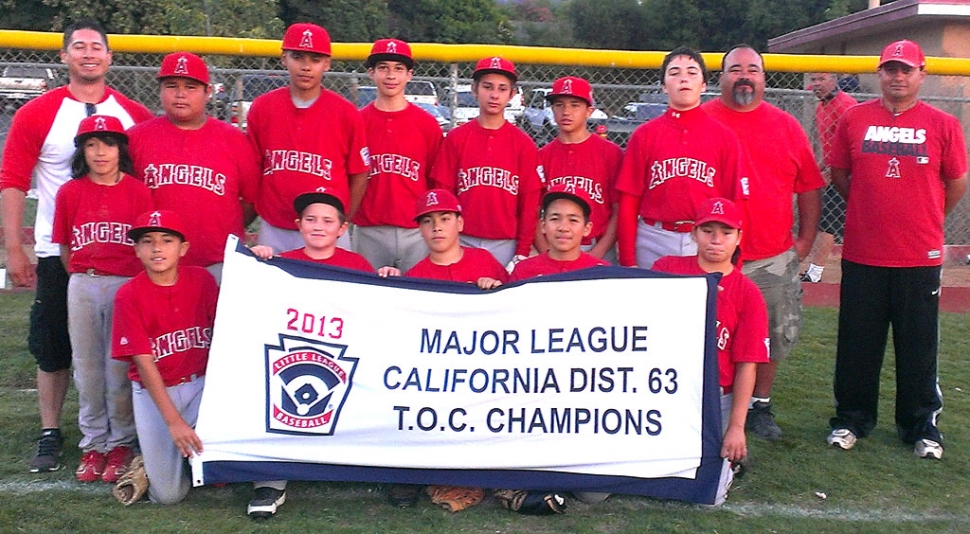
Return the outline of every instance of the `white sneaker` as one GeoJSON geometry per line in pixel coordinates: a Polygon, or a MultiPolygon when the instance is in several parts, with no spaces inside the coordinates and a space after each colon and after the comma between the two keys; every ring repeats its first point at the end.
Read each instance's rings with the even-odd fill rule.
{"type": "Polygon", "coordinates": [[[920,439],[915,443],[914,454],[920,458],[926,458],[941,459],[943,453],[943,449],[942,445],[935,441],[928,439],[920,439]]]}
{"type": "Polygon", "coordinates": [[[850,430],[846,428],[836,428],[831,432],[826,441],[830,445],[846,450],[852,449],[857,441],[856,435],[850,430]]]}

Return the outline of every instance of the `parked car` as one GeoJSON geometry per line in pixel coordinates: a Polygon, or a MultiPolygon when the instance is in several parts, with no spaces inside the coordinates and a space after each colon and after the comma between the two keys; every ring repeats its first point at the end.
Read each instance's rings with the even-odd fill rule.
{"type": "Polygon", "coordinates": [[[211,116],[218,118],[223,118],[227,113],[229,96],[226,90],[225,84],[221,82],[211,82],[212,91],[207,106],[207,113],[211,116]]]}
{"type": "Polygon", "coordinates": [[[9,105],[18,108],[28,101],[44,93],[48,90],[58,85],[56,72],[51,68],[28,65],[13,65],[4,68],[0,80],[0,109],[4,109],[9,105]]]}
{"type": "MultiPolygon", "coordinates": [[[[546,100],[546,96],[551,92],[552,88],[533,88],[529,94],[525,108],[518,122],[519,126],[534,139],[539,146],[546,144],[557,136],[557,127],[552,110],[551,104],[546,100]]],[[[587,123],[588,128],[594,129],[597,125],[605,123],[608,117],[603,111],[596,108],[587,123]]]]}
{"type": "Polygon", "coordinates": [[[284,75],[272,75],[248,74],[239,77],[233,87],[229,100],[229,115],[226,119],[233,125],[245,131],[248,112],[253,100],[258,96],[277,88],[288,86],[289,78],[284,75]]]}
{"type": "Polygon", "coordinates": [[[451,121],[442,112],[440,106],[437,106],[422,102],[419,102],[414,104],[432,115],[445,133],[451,129],[451,121]]]}
{"type": "Polygon", "coordinates": [[[626,103],[618,113],[605,121],[608,139],[622,146],[625,146],[634,130],[645,122],[664,114],[667,108],[667,98],[661,94],[645,94],[640,96],[640,101],[626,103]]]}
{"type": "Polygon", "coordinates": [[[450,113],[449,117],[455,126],[463,124],[477,117],[480,112],[477,101],[472,94],[471,89],[471,85],[465,84],[455,86],[454,91],[450,88],[446,88],[445,99],[443,106],[449,109],[450,113]],[[454,104],[452,98],[453,94],[455,98],[454,104]]]}
{"type": "Polygon", "coordinates": [[[437,106],[439,102],[437,90],[434,84],[429,81],[417,81],[413,80],[406,83],[404,95],[405,99],[413,103],[425,103],[437,106]]]}
{"type": "Polygon", "coordinates": [[[361,109],[377,99],[377,88],[374,86],[358,86],[355,91],[355,96],[351,100],[356,103],[357,107],[361,109]]]}

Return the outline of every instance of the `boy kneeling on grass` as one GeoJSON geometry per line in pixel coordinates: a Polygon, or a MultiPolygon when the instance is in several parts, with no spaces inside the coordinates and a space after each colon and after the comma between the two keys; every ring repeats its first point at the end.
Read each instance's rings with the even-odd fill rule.
{"type": "Polygon", "coordinates": [[[205,268],[178,265],[189,248],[181,221],[173,211],[157,210],[139,215],[127,235],[135,244],[135,253],[146,270],[123,285],[116,294],[112,333],[112,358],[131,362],[128,374],[132,381],[133,410],[146,473],[150,482],[148,494],[151,501],[162,504],[174,504],[185,498],[192,483],[182,460],[203,451],[203,444],[194,430],[204,387],[204,378],[212,335],[218,291],[215,279],[205,268]],[[185,339],[187,343],[167,342],[172,339],[185,339]]]}

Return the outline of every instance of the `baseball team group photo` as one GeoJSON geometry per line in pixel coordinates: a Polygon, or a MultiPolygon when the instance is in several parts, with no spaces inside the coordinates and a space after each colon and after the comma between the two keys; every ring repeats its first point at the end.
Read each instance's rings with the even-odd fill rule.
{"type": "Polygon", "coordinates": [[[373,40],[358,70],[373,88],[373,100],[361,105],[331,87],[337,48],[324,24],[297,21],[285,28],[274,63],[279,84],[246,102],[244,123],[214,113],[221,71],[193,50],[166,51],[151,68],[154,111],[113,85],[114,50],[100,21],[78,18],[65,26],[58,52],[65,82],[12,109],[0,159],[0,214],[9,291],[0,291],[3,449],[2,491],[15,506],[0,511],[23,531],[62,531],[55,508],[87,529],[115,531],[109,522],[134,521],[138,531],[186,527],[202,531],[322,528],[321,520],[339,530],[431,530],[558,531],[774,531],[893,531],[910,527],[957,533],[966,520],[968,412],[965,316],[940,311],[950,253],[948,221],[967,191],[968,151],[960,118],[925,99],[929,63],[918,34],[881,42],[871,70],[850,74],[804,69],[799,88],[771,89],[764,51],[743,42],[714,53],[680,45],[662,53],[654,99],[660,107],[617,144],[612,119],[597,122],[602,82],[581,68],[539,81],[500,48],[473,61],[468,87],[477,111],[447,127],[411,96],[422,47],[391,36],[373,40]],[[531,93],[551,115],[545,140],[508,113],[537,81],[550,89],[531,93]],[[833,286],[836,308],[809,308],[806,290],[833,286]],[[774,90],[811,99],[803,114],[767,97],[774,90]]]}

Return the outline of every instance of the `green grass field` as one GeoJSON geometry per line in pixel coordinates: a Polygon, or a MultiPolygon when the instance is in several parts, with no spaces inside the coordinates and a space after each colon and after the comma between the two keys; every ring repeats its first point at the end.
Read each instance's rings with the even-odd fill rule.
{"type": "MultiPolygon", "coordinates": [[[[506,512],[490,497],[481,506],[452,515],[424,501],[415,509],[401,510],[385,505],[383,489],[367,484],[293,482],[288,491],[288,501],[273,520],[255,524],[244,515],[251,487],[242,484],[194,489],[184,503],[166,508],[145,503],[126,508],[113,501],[107,485],[76,483],[72,474],[79,458],[78,449],[67,446],[61,472],[31,476],[26,465],[34,446],[38,422],[33,362],[25,347],[27,316],[32,294],[0,292],[0,533],[15,532],[115,533],[238,532],[576,532],[767,533],[825,533],[970,532],[970,453],[970,363],[967,358],[970,332],[966,315],[944,315],[942,321],[941,382],[946,404],[941,423],[947,446],[943,461],[919,460],[896,436],[892,423],[894,383],[892,355],[888,354],[883,385],[882,422],[875,432],[849,452],[826,447],[827,419],[832,415],[831,384],[834,363],[836,310],[809,309],[802,341],[793,356],[781,366],[773,397],[777,419],[786,434],[780,443],[750,440],[751,471],[732,488],[727,504],[718,510],[631,496],[616,496],[598,506],[572,502],[566,516],[530,517],[506,512]]],[[[80,436],[72,417],[78,408],[73,393],[64,412],[67,443],[76,444],[80,436]]]]}

